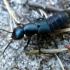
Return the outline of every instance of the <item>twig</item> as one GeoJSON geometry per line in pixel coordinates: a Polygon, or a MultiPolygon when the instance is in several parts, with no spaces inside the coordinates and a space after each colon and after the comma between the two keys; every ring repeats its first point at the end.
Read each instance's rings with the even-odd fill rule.
{"type": "MultiPolygon", "coordinates": [[[[65,51],[69,51],[68,50],[67,48],[63,48],[59,49],[41,49],[41,53],[56,53],[65,51]]],[[[24,52],[27,54],[38,54],[39,52],[39,50],[33,50],[29,52],[24,52]]]]}
{"type": "Polygon", "coordinates": [[[40,8],[47,10],[54,11],[64,11],[64,9],[60,9],[59,7],[59,9],[55,7],[42,4],[35,2],[34,3],[30,1],[28,1],[28,5],[33,7],[40,8]]]}
{"type": "Polygon", "coordinates": [[[5,5],[6,5],[6,7],[9,13],[12,17],[17,23],[21,23],[22,22],[18,21],[16,16],[13,10],[11,9],[9,4],[7,0],[3,0],[5,5]]]}

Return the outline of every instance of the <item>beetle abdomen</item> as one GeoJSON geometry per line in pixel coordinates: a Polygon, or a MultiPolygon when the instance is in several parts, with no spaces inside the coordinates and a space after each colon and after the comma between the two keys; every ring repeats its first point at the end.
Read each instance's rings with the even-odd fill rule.
{"type": "Polygon", "coordinates": [[[69,17],[67,13],[65,12],[61,12],[57,13],[47,19],[47,23],[48,23],[51,30],[52,31],[56,30],[60,28],[66,23],[68,22],[69,17]]]}

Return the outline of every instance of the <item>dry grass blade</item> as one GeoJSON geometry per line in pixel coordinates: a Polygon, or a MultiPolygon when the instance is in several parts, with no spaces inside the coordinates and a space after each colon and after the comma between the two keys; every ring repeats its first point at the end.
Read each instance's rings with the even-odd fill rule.
{"type": "Polygon", "coordinates": [[[70,27],[70,23],[69,23],[64,26],[66,27],[70,27]]]}
{"type": "MultiPolygon", "coordinates": [[[[65,51],[69,51],[68,50],[67,48],[62,48],[58,49],[41,49],[41,53],[56,53],[65,51]]],[[[38,54],[39,52],[39,50],[33,50],[29,52],[24,52],[27,54],[38,54]]]]}
{"type": "Polygon", "coordinates": [[[3,0],[5,5],[6,5],[6,7],[9,13],[12,17],[17,23],[21,23],[22,22],[18,21],[16,16],[13,10],[11,9],[9,4],[7,0],[3,0]]]}
{"type": "Polygon", "coordinates": [[[56,57],[62,69],[63,70],[65,70],[63,65],[61,61],[57,55],[55,54],[56,57]]]}
{"type": "Polygon", "coordinates": [[[70,28],[66,28],[64,29],[60,29],[50,33],[48,34],[57,34],[61,33],[68,32],[70,31],[70,28]]]}
{"type": "Polygon", "coordinates": [[[48,17],[47,15],[46,12],[41,9],[38,9],[42,16],[43,17],[44,15],[47,20],[48,17]]]}

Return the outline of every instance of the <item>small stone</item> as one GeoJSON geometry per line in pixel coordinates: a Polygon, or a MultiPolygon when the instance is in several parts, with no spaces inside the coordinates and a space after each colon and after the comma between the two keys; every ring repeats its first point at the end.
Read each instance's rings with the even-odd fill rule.
{"type": "Polygon", "coordinates": [[[70,51],[70,44],[66,44],[66,46],[70,51]]]}
{"type": "Polygon", "coordinates": [[[26,2],[26,0],[16,0],[18,1],[14,0],[9,1],[12,2],[19,4],[25,4],[26,2]]]}
{"type": "Polygon", "coordinates": [[[2,61],[5,65],[5,59],[2,59],[2,61]]]}

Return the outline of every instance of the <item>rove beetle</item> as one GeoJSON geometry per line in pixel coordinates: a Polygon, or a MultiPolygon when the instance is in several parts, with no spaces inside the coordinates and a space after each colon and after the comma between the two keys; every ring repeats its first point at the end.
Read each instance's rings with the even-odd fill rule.
{"type": "MultiPolygon", "coordinates": [[[[70,13],[68,12],[67,12],[61,11],[63,12],[58,12],[52,16],[46,19],[44,18],[45,19],[40,19],[40,20],[33,22],[35,23],[30,23],[23,26],[19,26],[13,30],[12,34],[11,38],[12,36],[12,39],[17,40],[21,39],[25,36],[23,35],[26,34],[26,36],[30,37],[28,40],[27,45],[23,48],[26,48],[28,45],[31,39],[31,36],[35,34],[39,35],[37,36],[42,35],[46,35],[50,32],[52,32],[60,28],[65,24],[67,23],[70,17],[70,13]]],[[[4,52],[6,50],[9,45],[12,41],[11,41],[5,49],[4,52]]],[[[38,47],[40,53],[40,48],[38,45],[38,47]]]]}

